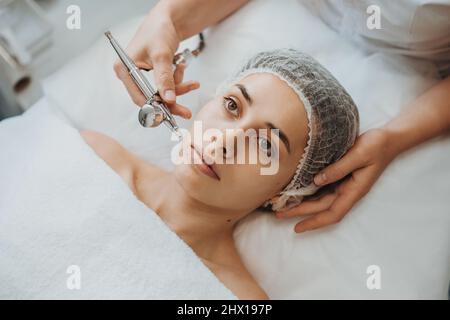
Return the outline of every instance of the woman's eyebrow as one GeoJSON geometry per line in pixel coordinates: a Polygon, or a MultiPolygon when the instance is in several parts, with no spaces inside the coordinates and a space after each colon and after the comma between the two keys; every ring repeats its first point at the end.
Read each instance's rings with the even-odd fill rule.
{"type": "MultiPolygon", "coordinates": [[[[269,122],[264,123],[271,129],[276,129],[278,130],[274,131],[278,133],[278,137],[282,140],[285,145],[288,152],[290,155],[290,144],[286,134],[280,129],[276,127],[271,123],[269,122]]],[[[253,101],[244,85],[238,83],[234,85],[239,88],[242,94],[248,103],[250,105],[251,105],[253,101]]]]}
{"type": "Polygon", "coordinates": [[[282,140],[285,145],[288,152],[290,155],[290,144],[286,134],[280,129],[276,127],[271,123],[269,122],[264,123],[271,129],[277,129],[277,130],[273,132],[278,133],[278,137],[282,140]]]}
{"type": "Polygon", "coordinates": [[[248,92],[245,86],[241,84],[237,83],[238,84],[235,84],[240,90],[242,94],[248,103],[250,105],[251,105],[253,101],[249,94],[248,93],[248,92]]]}

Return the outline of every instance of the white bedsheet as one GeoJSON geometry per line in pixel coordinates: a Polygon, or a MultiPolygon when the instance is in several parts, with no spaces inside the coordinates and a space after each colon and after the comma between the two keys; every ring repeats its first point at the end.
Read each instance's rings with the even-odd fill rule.
{"type": "Polygon", "coordinates": [[[77,131],[63,122],[48,111],[45,101],[41,101],[24,115],[0,122],[0,270],[0,298],[5,299],[237,299],[234,295],[221,283],[199,259],[190,247],[171,231],[157,215],[136,198],[125,183],[84,141],[77,131]]]}
{"type": "MultiPolygon", "coordinates": [[[[235,233],[237,244],[245,263],[271,298],[371,298],[446,298],[450,275],[450,138],[441,138],[420,146],[398,158],[385,172],[368,195],[354,207],[344,220],[337,225],[299,235],[293,234],[293,227],[297,219],[279,221],[267,214],[254,213],[241,223],[235,233]],[[367,269],[371,265],[378,265],[381,271],[381,290],[369,290],[366,285],[367,269]]],[[[360,110],[362,131],[383,124],[395,115],[412,100],[436,82],[434,67],[429,64],[381,54],[368,55],[338,36],[318,19],[310,14],[295,0],[278,1],[259,0],[253,1],[219,25],[206,31],[206,49],[186,71],[186,79],[198,79],[201,84],[200,90],[178,100],[196,111],[212,96],[218,83],[248,55],[260,50],[283,46],[294,46],[314,56],[334,73],[353,97],[360,110]]],[[[104,39],[100,39],[92,48],[49,79],[46,84],[47,97],[56,110],[60,111],[79,127],[96,129],[114,137],[135,153],[156,164],[170,169],[169,152],[171,145],[167,128],[149,129],[140,128],[136,120],[137,112],[119,81],[115,77],[112,64],[116,57],[109,45],[104,39]]],[[[127,43],[141,21],[141,17],[112,29],[121,43],[127,43]]],[[[195,46],[195,38],[182,45],[195,46]]],[[[189,122],[179,119],[180,126],[186,126],[189,122]]]]}

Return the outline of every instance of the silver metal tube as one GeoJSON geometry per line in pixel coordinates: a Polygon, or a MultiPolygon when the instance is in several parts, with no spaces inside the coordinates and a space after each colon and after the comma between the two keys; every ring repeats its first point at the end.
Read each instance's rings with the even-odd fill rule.
{"type": "Polygon", "coordinates": [[[152,98],[156,91],[152,87],[146,78],[135,64],[132,59],[128,56],[112,35],[110,31],[106,31],[105,34],[109,40],[112,46],[116,52],[119,58],[125,66],[133,80],[138,86],[146,98],[147,100],[152,98]]]}
{"type": "Polygon", "coordinates": [[[150,127],[158,126],[161,122],[160,117],[153,119],[147,126],[147,121],[145,121],[147,115],[153,115],[159,112],[150,112],[149,108],[155,109],[154,103],[159,107],[164,114],[164,118],[162,121],[173,131],[179,136],[178,128],[179,128],[172,114],[162,100],[156,101],[155,96],[157,92],[151,85],[141,71],[132,60],[125,52],[109,31],[108,30],[105,34],[122,62],[127,69],[131,77],[146,98],[147,100],[145,107],[148,110],[141,108],[139,116],[139,121],[143,126],[150,127]]]}

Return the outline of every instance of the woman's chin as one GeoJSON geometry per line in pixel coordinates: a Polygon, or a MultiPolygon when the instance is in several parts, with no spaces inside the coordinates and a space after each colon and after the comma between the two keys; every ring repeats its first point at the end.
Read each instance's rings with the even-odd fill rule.
{"type": "Polygon", "coordinates": [[[176,179],[181,186],[190,194],[200,195],[205,193],[210,194],[208,193],[214,192],[214,187],[209,180],[212,179],[211,178],[198,171],[194,166],[194,164],[182,164],[176,166],[174,172],[176,179]]]}
{"type": "MultiPolygon", "coordinates": [[[[189,196],[205,204],[216,207],[250,212],[259,207],[263,201],[263,199],[268,199],[269,195],[261,199],[259,192],[257,195],[251,193],[247,193],[243,190],[233,192],[228,188],[236,188],[236,185],[228,186],[222,180],[221,183],[203,173],[193,164],[180,164],[175,167],[174,172],[175,177],[180,186],[184,189],[189,196]]],[[[274,192],[269,193],[273,194],[274,192]]]]}

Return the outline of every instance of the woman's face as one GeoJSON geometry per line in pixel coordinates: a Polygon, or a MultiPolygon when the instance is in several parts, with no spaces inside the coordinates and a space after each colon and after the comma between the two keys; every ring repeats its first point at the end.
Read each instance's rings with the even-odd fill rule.
{"type": "Polygon", "coordinates": [[[224,209],[252,211],[281,191],[293,176],[307,141],[307,114],[296,93],[283,81],[270,73],[256,73],[246,77],[226,91],[223,96],[219,96],[207,103],[198,113],[190,130],[192,144],[198,151],[198,155],[191,147],[187,148],[195,158],[201,153],[208,164],[214,162],[211,167],[218,177],[206,174],[203,166],[195,163],[184,163],[176,166],[175,173],[177,180],[190,196],[208,205],[224,209]],[[271,128],[279,129],[279,135],[271,134],[271,128]],[[201,124],[201,132],[193,129],[201,124]],[[266,168],[264,175],[262,168],[266,168]]]}

